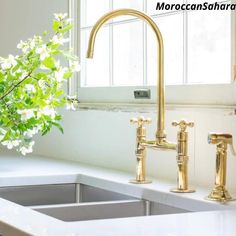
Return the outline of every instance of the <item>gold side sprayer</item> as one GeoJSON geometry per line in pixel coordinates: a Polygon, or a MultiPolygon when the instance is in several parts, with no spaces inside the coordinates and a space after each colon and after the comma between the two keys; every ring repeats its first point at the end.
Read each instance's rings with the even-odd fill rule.
{"type": "Polygon", "coordinates": [[[211,144],[216,144],[216,168],[215,181],[215,185],[213,189],[206,199],[214,201],[225,202],[231,200],[233,200],[226,188],[226,183],[227,163],[227,149],[229,144],[233,155],[236,155],[233,146],[233,139],[231,134],[223,133],[209,133],[208,138],[208,143],[211,144]]]}

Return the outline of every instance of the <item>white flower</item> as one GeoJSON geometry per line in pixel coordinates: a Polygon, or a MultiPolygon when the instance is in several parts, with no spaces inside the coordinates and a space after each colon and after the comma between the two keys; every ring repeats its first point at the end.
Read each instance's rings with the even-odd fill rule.
{"type": "Polygon", "coordinates": [[[33,39],[35,43],[40,43],[44,40],[42,40],[42,36],[38,36],[34,35],[33,39]]]}
{"type": "Polygon", "coordinates": [[[45,101],[47,105],[51,104],[54,99],[54,97],[50,95],[45,101]]]}
{"type": "Polygon", "coordinates": [[[19,49],[22,49],[25,45],[26,43],[24,41],[20,40],[20,41],[17,45],[18,50],[19,49]]]}
{"type": "Polygon", "coordinates": [[[13,65],[13,67],[17,65],[17,61],[14,59],[18,58],[18,56],[14,57],[13,55],[9,55],[8,58],[4,59],[2,59],[1,66],[3,70],[8,69],[10,69],[13,65]]]}
{"type": "Polygon", "coordinates": [[[64,77],[63,79],[65,72],[69,69],[65,67],[63,68],[61,67],[57,70],[59,71],[56,71],[54,75],[55,75],[55,78],[57,82],[61,82],[65,81],[64,77]]]}
{"type": "Polygon", "coordinates": [[[26,53],[28,51],[29,47],[27,43],[21,40],[19,44],[18,42],[17,48],[22,50],[23,53],[26,53]]]}
{"type": "Polygon", "coordinates": [[[27,42],[25,42],[21,40],[19,44],[18,42],[17,48],[22,50],[23,53],[27,53],[29,49],[31,49],[35,48],[36,44],[36,40],[37,41],[39,40],[37,36],[34,36],[33,40],[31,37],[27,42]]]}
{"type": "Polygon", "coordinates": [[[34,48],[36,44],[34,39],[33,39],[29,42],[29,46],[32,50],[34,48]]]}
{"type": "Polygon", "coordinates": [[[25,156],[27,154],[32,152],[33,151],[32,148],[27,148],[23,146],[18,150],[22,153],[21,154],[25,156]]]}
{"type": "Polygon", "coordinates": [[[67,102],[66,106],[66,110],[69,110],[76,111],[76,110],[75,106],[73,102],[67,102]]]}
{"type": "Polygon", "coordinates": [[[22,121],[26,121],[32,118],[33,116],[34,118],[34,110],[32,109],[25,109],[21,110],[18,110],[17,113],[21,115],[21,119],[22,121]]]}
{"type": "Polygon", "coordinates": [[[29,146],[24,146],[20,147],[19,151],[23,154],[21,155],[25,155],[29,153],[33,152],[33,148],[32,148],[35,143],[36,142],[32,141],[27,145],[29,146]]]}
{"type": "Polygon", "coordinates": [[[21,80],[25,78],[25,77],[29,75],[28,74],[25,70],[19,78],[21,80]]]}
{"type": "Polygon", "coordinates": [[[54,108],[49,108],[51,107],[47,106],[39,110],[38,115],[38,117],[41,117],[41,115],[49,116],[52,118],[50,119],[55,119],[57,113],[56,112],[54,108]]]}
{"type": "Polygon", "coordinates": [[[7,146],[8,149],[12,149],[14,147],[20,146],[19,145],[21,141],[19,140],[7,140],[3,142],[2,141],[2,145],[7,146]]]}
{"type": "Polygon", "coordinates": [[[29,93],[36,93],[36,90],[34,85],[30,84],[26,84],[25,86],[25,90],[29,93]]]}
{"type": "Polygon", "coordinates": [[[41,70],[45,70],[49,71],[50,69],[43,65],[41,65],[40,68],[41,70]]]}
{"type": "Polygon", "coordinates": [[[55,63],[55,67],[56,69],[60,69],[60,61],[58,59],[55,63]]]}
{"type": "Polygon", "coordinates": [[[67,13],[57,13],[59,14],[55,13],[54,16],[56,20],[60,21],[65,19],[68,15],[67,13]]]}
{"type": "Polygon", "coordinates": [[[63,45],[63,44],[68,42],[71,40],[68,38],[58,37],[58,35],[54,35],[51,41],[53,44],[58,44],[63,45]]]}
{"type": "Polygon", "coordinates": [[[64,21],[67,23],[69,23],[73,22],[73,19],[72,18],[68,18],[64,21]]]}
{"type": "Polygon", "coordinates": [[[42,79],[41,78],[38,82],[39,87],[44,90],[46,87],[46,82],[42,79]]]}
{"type": "Polygon", "coordinates": [[[79,72],[81,69],[81,67],[78,61],[70,61],[70,66],[71,70],[73,70],[75,72],[79,72]]]}
{"type": "Polygon", "coordinates": [[[45,58],[49,57],[49,55],[46,45],[45,44],[43,45],[39,48],[36,49],[36,53],[40,55],[40,59],[42,62],[45,58]]]}
{"type": "Polygon", "coordinates": [[[67,98],[66,109],[69,110],[76,111],[76,107],[78,106],[78,99],[77,101],[76,96],[67,96],[67,98]]]}
{"type": "Polygon", "coordinates": [[[76,99],[76,95],[68,95],[67,98],[68,100],[72,100],[76,99]]]}
{"type": "Polygon", "coordinates": [[[41,130],[41,126],[39,125],[37,126],[32,129],[30,129],[24,132],[24,136],[28,136],[26,137],[31,138],[41,130]]]}

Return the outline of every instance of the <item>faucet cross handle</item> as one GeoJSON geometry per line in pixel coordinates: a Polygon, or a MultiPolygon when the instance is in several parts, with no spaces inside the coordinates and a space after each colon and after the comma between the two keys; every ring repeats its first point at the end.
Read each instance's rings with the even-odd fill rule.
{"type": "Polygon", "coordinates": [[[138,124],[138,127],[142,127],[146,124],[150,124],[151,122],[151,118],[146,118],[142,116],[141,116],[137,118],[132,118],[130,121],[131,124],[138,124]]]}
{"type": "Polygon", "coordinates": [[[188,126],[189,127],[194,127],[194,122],[189,122],[185,120],[180,120],[179,122],[175,121],[172,122],[172,126],[178,127],[177,126],[181,127],[180,128],[180,131],[183,132],[185,132],[188,126]]]}

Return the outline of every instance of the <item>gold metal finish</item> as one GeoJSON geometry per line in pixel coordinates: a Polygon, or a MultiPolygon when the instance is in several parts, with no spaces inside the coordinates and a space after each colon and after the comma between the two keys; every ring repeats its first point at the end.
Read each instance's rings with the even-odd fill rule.
{"type": "MultiPolygon", "coordinates": [[[[177,150],[177,143],[168,142],[166,138],[165,125],[165,101],[164,78],[164,48],[162,35],[158,27],[155,23],[150,17],[143,13],[139,11],[131,9],[118,9],[110,12],[101,17],[95,24],[91,31],[89,39],[87,54],[87,58],[93,58],[95,41],[98,32],[101,27],[110,20],[116,17],[127,15],[137,17],[142,20],[150,26],[154,33],[156,39],[157,47],[157,69],[158,73],[157,80],[157,110],[158,114],[157,121],[157,128],[155,140],[146,140],[146,130],[143,125],[150,122],[146,119],[142,118],[136,119],[132,119],[130,123],[138,123],[137,134],[137,143],[136,152],[137,160],[136,179],[131,182],[138,183],[147,183],[145,176],[145,170],[146,148],[151,148],[161,150],[177,150]]],[[[187,164],[182,166],[186,169],[180,171],[187,174],[187,164]]],[[[182,190],[187,190],[184,186],[182,190]]],[[[187,148],[187,140],[185,145],[187,148]]]]}
{"type": "Polygon", "coordinates": [[[87,53],[87,58],[93,58],[95,41],[97,33],[101,27],[108,21],[114,18],[125,15],[129,15],[137,17],[141,19],[147,23],[151,27],[155,34],[158,47],[157,50],[158,57],[157,67],[158,71],[157,84],[158,84],[157,89],[158,98],[157,100],[158,108],[157,106],[158,113],[157,126],[156,139],[156,143],[161,147],[163,144],[163,148],[168,148],[167,141],[166,142],[165,123],[164,121],[165,117],[165,101],[164,78],[164,51],[163,40],[162,35],[158,27],[155,23],[150,17],[143,13],[139,11],[131,9],[118,9],[120,10],[115,10],[108,13],[101,17],[96,23],[92,29],[90,35],[87,53]]]}
{"type": "Polygon", "coordinates": [[[211,144],[216,144],[216,170],[215,181],[215,185],[213,189],[206,199],[214,201],[225,202],[231,200],[233,200],[226,188],[226,182],[227,152],[227,148],[229,144],[232,152],[235,156],[235,152],[233,146],[232,135],[230,134],[218,133],[210,133],[208,136],[208,143],[211,144]]]}
{"type": "Polygon", "coordinates": [[[149,124],[151,123],[151,119],[149,118],[140,117],[138,118],[134,118],[130,120],[131,124],[137,124],[138,126],[136,130],[136,150],[135,152],[137,160],[136,169],[136,179],[129,182],[139,184],[144,184],[151,183],[151,181],[147,180],[146,179],[146,148],[140,144],[146,141],[146,129],[144,126],[145,124],[149,124]]]}
{"type": "Polygon", "coordinates": [[[184,193],[188,193],[195,192],[195,190],[191,189],[189,189],[188,184],[188,158],[189,160],[188,153],[188,132],[186,132],[187,127],[193,127],[195,123],[191,122],[187,122],[186,120],[182,120],[179,122],[175,121],[171,124],[176,127],[179,126],[179,131],[177,135],[178,144],[177,147],[177,157],[178,173],[177,184],[177,188],[171,189],[171,192],[184,193]]]}

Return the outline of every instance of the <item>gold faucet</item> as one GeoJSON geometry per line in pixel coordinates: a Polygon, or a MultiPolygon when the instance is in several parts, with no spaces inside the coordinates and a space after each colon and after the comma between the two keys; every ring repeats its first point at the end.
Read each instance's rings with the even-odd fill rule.
{"type": "Polygon", "coordinates": [[[208,143],[211,144],[216,144],[216,170],[215,181],[215,185],[213,189],[206,199],[214,201],[225,202],[231,200],[233,200],[226,188],[226,182],[227,152],[227,148],[229,144],[233,155],[236,155],[236,154],[233,147],[233,139],[231,134],[219,133],[209,133],[208,138],[208,143]]]}
{"type": "Polygon", "coordinates": [[[157,126],[156,139],[155,143],[157,147],[169,149],[175,149],[176,145],[166,141],[165,124],[164,120],[165,112],[165,106],[164,83],[164,79],[163,75],[164,69],[164,52],[163,39],[161,33],[159,29],[155,23],[150,17],[143,13],[139,11],[131,9],[118,9],[120,10],[115,10],[108,13],[101,17],[95,24],[91,31],[89,41],[87,53],[87,58],[93,58],[94,48],[95,41],[97,33],[103,24],[104,25],[109,20],[119,16],[125,15],[129,15],[137,17],[141,19],[147,23],[153,30],[155,34],[158,47],[157,51],[159,60],[158,61],[158,75],[157,80],[158,84],[157,89],[158,99],[157,103],[158,105],[158,115],[157,126]]]}
{"type": "MultiPolygon", "coordinates": [[[[134,123],[138,123],[137,136],[137,146],[136,153],[137,159],[136,180],[132,183],[144,183],[151,182],[146,180],[145,174],[145,170],[146,148],[151,148],[165,150],[174,150],[178,149],[176,143],[169,142],[166,138],[165,125],[165,101],[164,78],[164,51],[163,40],[162,35],[158,27],[154,21],[150,17],[143,13],[139,11],[131,9],[118,9],[110,12],[101,17],[95,24],[92,29],[90,34],[88,47],[87,54],[87,58],[93,58],[95,40],[98,32],[101,27],[107,22],[112,19],[119,16],[128,15],[137,17],[147,23],[151,27],[154,32],[156,38],[157,46],[157,52],[158,58],[157,67],[158,71],[157,82],[157,109],[158,113],[157,126],[156,136],[155,140],[146,140],[146,132],[143,126],[144,124],[149,122],[144,122],[145,118],[136,119],[131,122],[134,123]]],[[[188,173],[184,171],[188,169],[186,168],[181,169],[183,175],[188,173]]],[[[187,191],[187,183],[185,186],[187,191]]],[[[182,178],[183,180],[186,178],[182,178]]]]}

